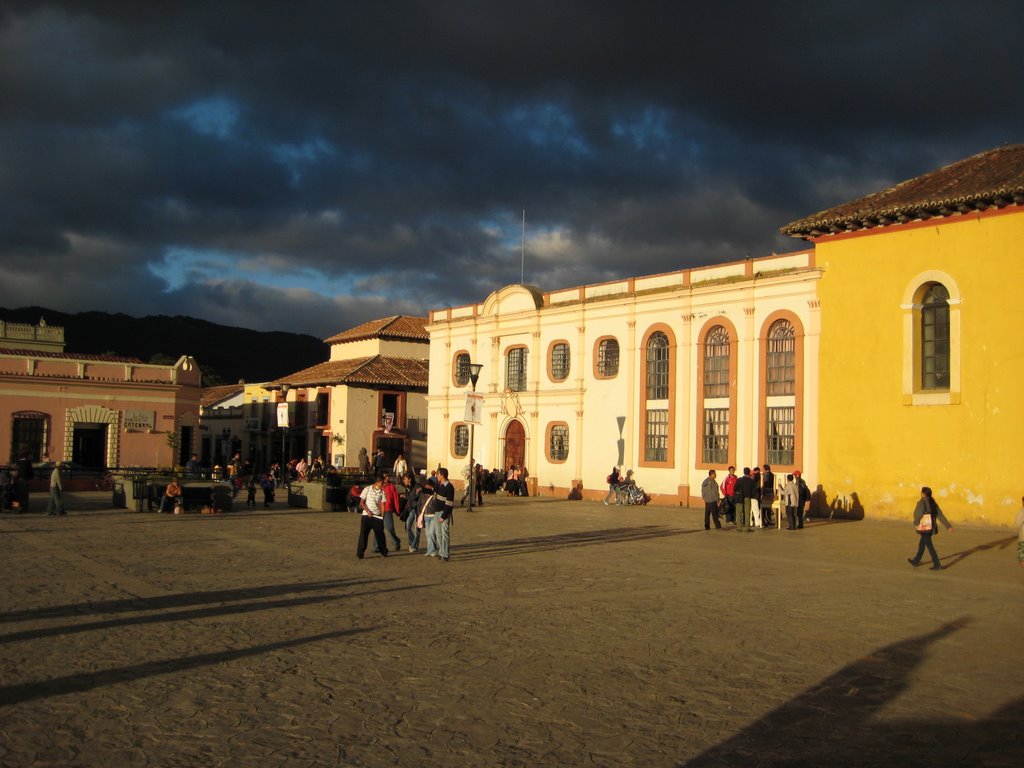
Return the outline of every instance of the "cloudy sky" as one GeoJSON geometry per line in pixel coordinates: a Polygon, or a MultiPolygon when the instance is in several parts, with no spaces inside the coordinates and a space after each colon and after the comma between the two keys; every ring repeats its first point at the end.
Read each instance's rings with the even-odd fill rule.
{"type": "Polygon", "coordinates": [[[675,2],[373,0],[369,1],[31,2],[5,1],[0,17],[0,306],[190,315],[230,325],[330,335],[368,319],[480,301],[495,288],[520,281],[521,216],[526,208],[525,280],[544,290],[792,250],[801,244],[777,232],[790,221],[992,147],[1024,140],[1024,102],[1016,75],[1024,32],[1024,11],[1014,2],[675,2]]]}

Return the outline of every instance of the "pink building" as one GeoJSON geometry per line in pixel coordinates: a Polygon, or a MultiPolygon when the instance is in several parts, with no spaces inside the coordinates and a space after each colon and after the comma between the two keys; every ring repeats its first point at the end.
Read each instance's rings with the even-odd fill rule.
{"type": "Polygon", "coordinates": [[[0,439],[6,442],[8,460],[13,462],[26,454],[35,462],[47,457],[89,468],[143,466],[152,467],[183,464],[198,445],[199,404],[201,393],[199,368],[193,357],[183,356],[173,365],[153,365],[129,358],[64,353],[64,328],[10,323],[0,321],[0,439]]]}

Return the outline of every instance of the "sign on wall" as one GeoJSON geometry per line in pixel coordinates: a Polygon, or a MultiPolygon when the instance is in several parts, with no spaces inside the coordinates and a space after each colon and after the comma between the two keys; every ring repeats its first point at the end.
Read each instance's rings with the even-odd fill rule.
{"type": "Polygon", "coordinates": [[[137,410],[124,410],[124,428],[127,430],[150,430],[155,428],[155,411],[137,410]]]}

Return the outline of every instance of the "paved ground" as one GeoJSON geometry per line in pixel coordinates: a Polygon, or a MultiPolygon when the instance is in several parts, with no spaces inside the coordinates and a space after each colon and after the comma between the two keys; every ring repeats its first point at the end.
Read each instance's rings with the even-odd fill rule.
{"type": "Polygon", "coordinates": [[[96,493],[71,498],[69,517],[0,515],[0,766],[677,766],[1022,765],[1024,749],[1024,570],[1014,563],[1015,540],[1008,529],[962,529],[937,537],[946,570],[936,573],[905,563],[917,542],[909,523],[816,522],[803,531],[704,532],[696,510],[613,508],[590,502],[490,498],[480,512],[457,514],[451,563],[406,553],[355,560],[356,516],[276,509],[211,517],[144,514],[106,510],[96,493]]]}

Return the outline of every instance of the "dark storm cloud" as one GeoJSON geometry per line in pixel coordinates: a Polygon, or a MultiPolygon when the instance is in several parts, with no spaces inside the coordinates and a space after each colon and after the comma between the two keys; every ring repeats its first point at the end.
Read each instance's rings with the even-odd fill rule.
{"type": "Polygon", "coordinates": [[[0,17],[0,305],[190,314],[229,324],[331,334],[369,318],[482,300],[490,290],[520,279],[520,214],[527,208],[526,279],[546,289],[799,248],[801,244],[776,233],[788,221],[999,144],[1019,141],[1024,108],[1010,80],[1023,14],[1011,3],[860,2],[687,4],[675,2],[221,2],[142,4],[115,2],[12,2],[0,17]]]}

